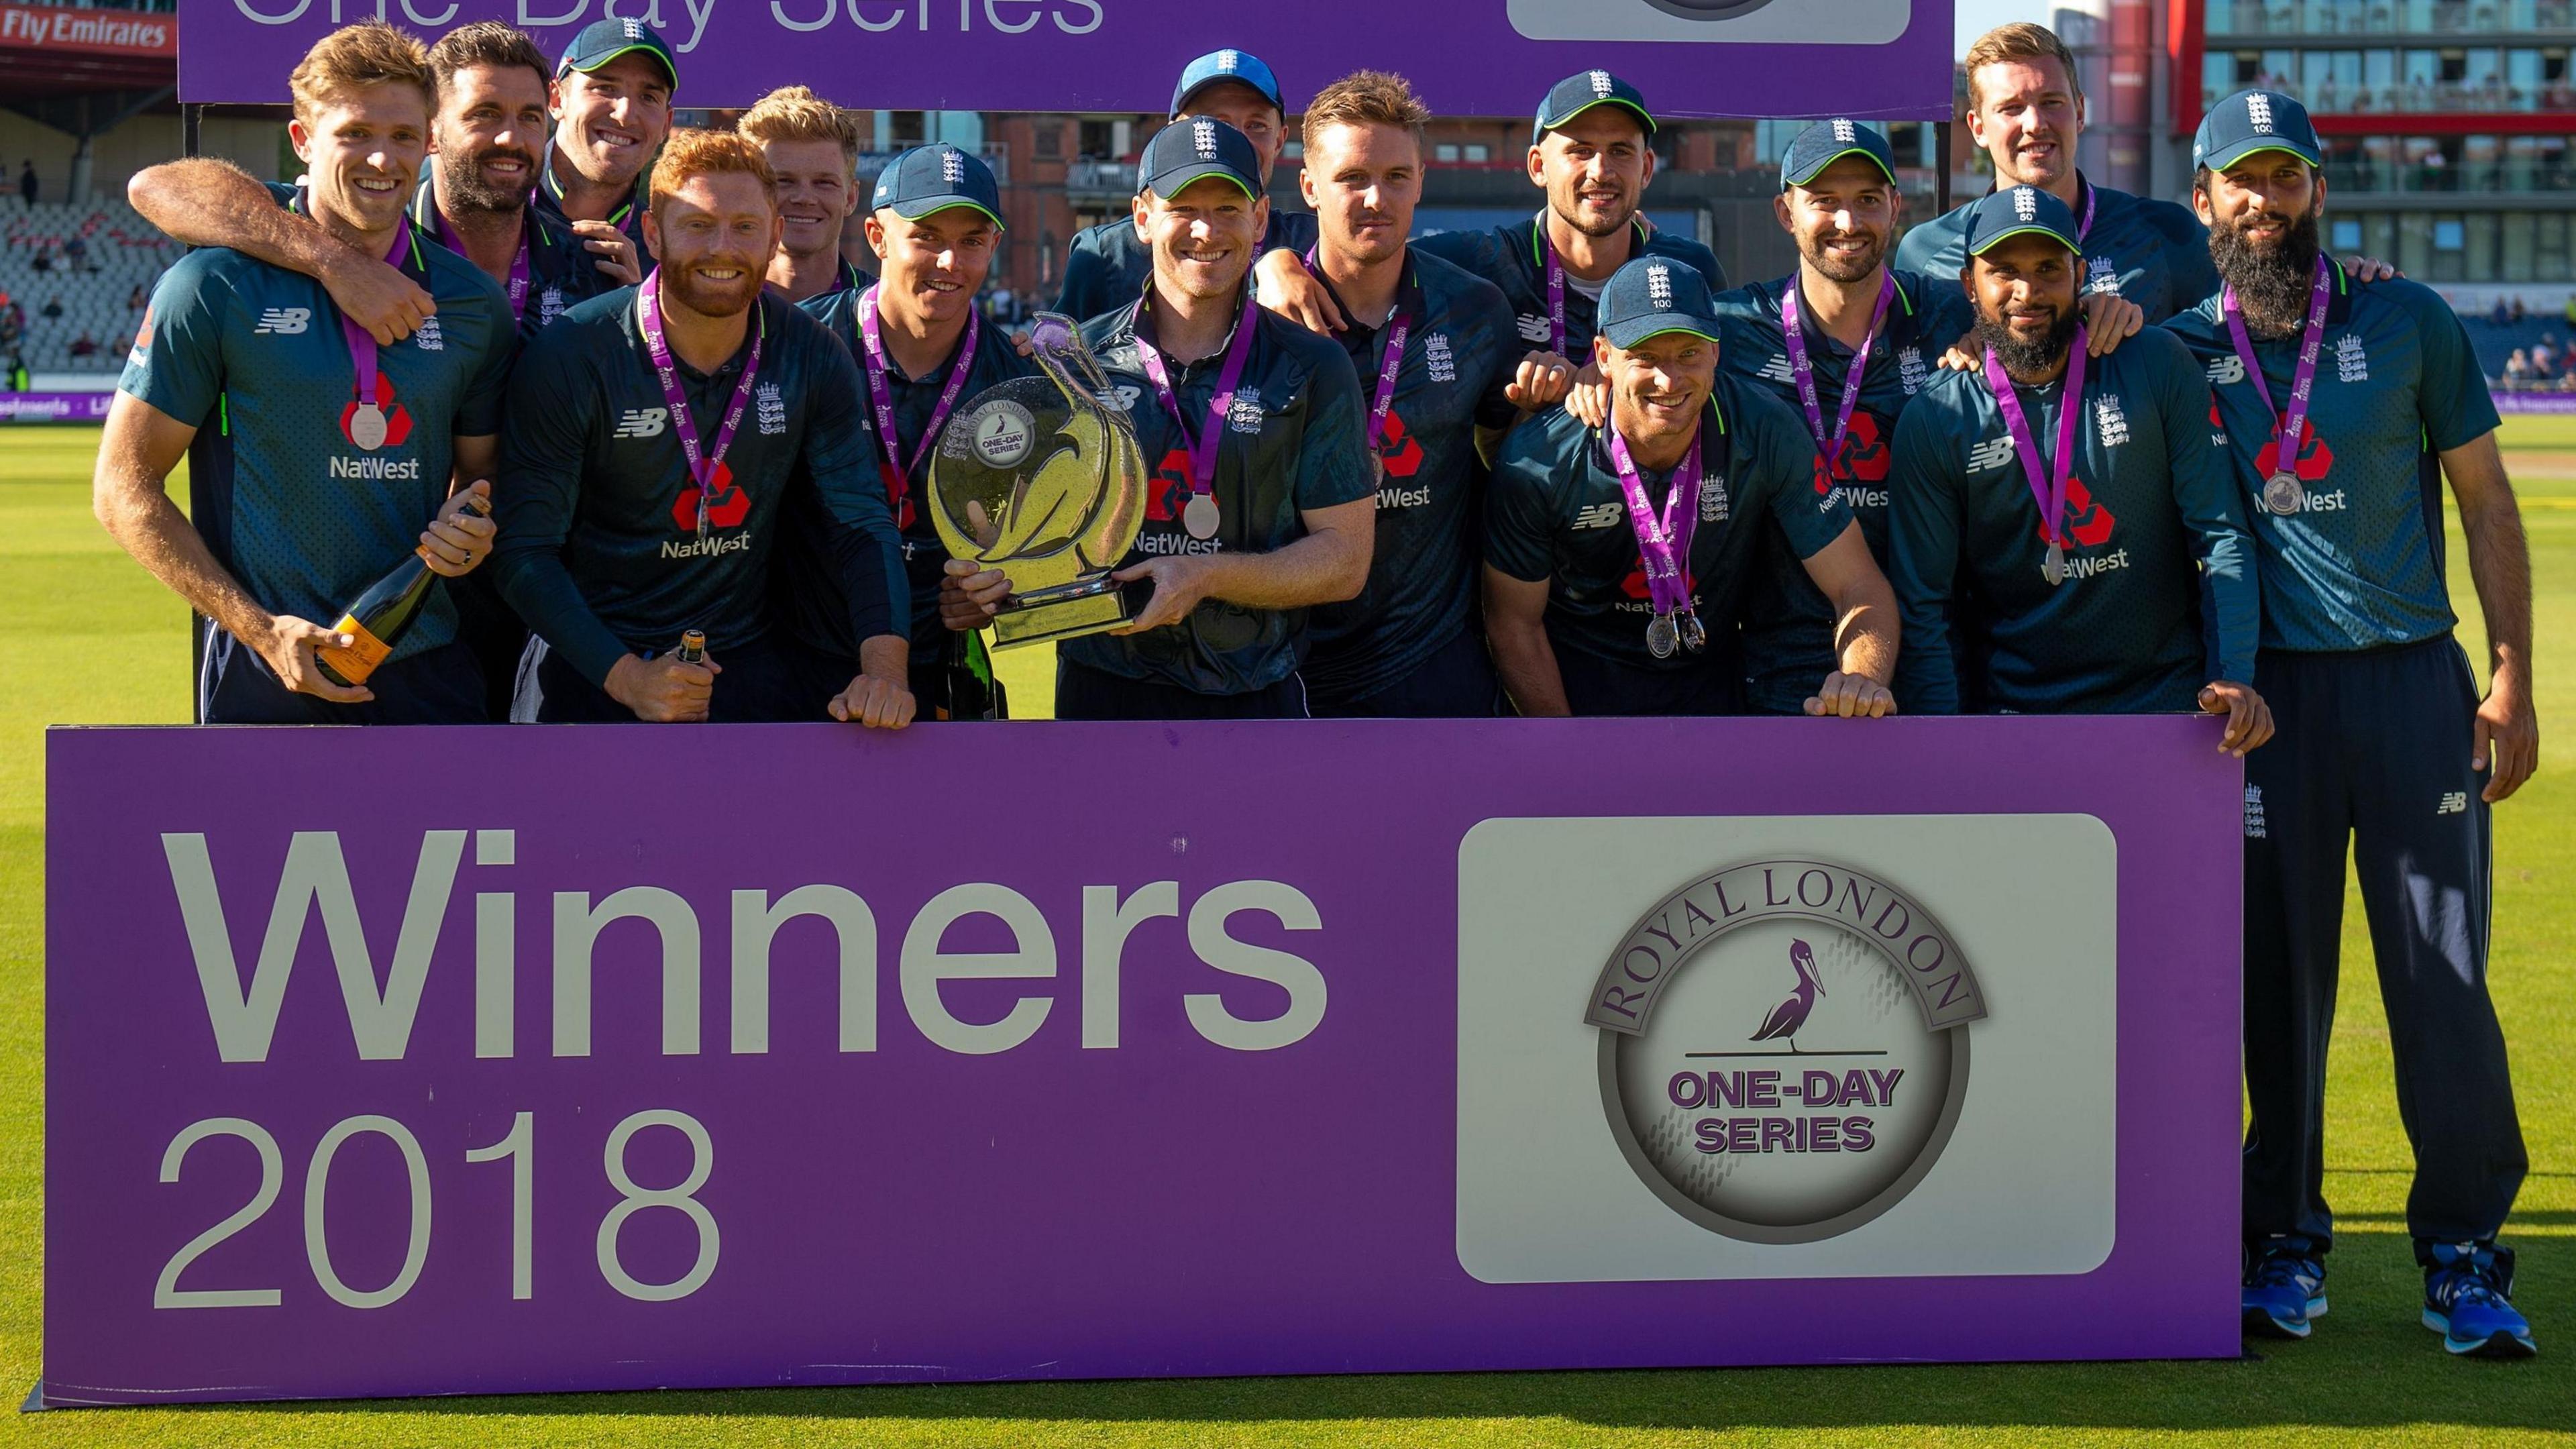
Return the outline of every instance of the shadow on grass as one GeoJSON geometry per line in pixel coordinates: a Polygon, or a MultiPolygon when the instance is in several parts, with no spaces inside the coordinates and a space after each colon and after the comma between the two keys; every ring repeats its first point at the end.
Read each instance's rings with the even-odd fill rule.
{"type": "MultiPolygon", "coordinates": [[[[2333,1313],[2308,1343],[2263,1343],[2257,1356],[2227,1361],[2009,1364],[1339,1376],[677,1391],[219,1406],[223,1412],[391,1414],[495,1420],[584,1415],[668,1419],[676,1430],[720,1420],[805,1419],[851,1425],[913,1421],[1004,1424],[1085,1421],[1124,1427],[1238,1425],[1296,1436],[1342,1421],[1466,1421],[1535,1418],[1602,1427],[1664,1430],[2038,1427],[2109,1430],[2250,1430],[2283,1425],[2354,1429],[2441,1424],[2474,1429],[2565,1430],[2570,1424],[2567,1371],[2551,1359],[2508,1363],[2451,1359],[2416,1319],[2421,1286],[2402,1232],[2350,1231],[2333,1257],[2333,1313]]],[[[2540,1273],[2526,1256],[2522,1298],[2533,1305],[2576,1301],[2576,1267],[2546,1253],[2540,1273]]]]}

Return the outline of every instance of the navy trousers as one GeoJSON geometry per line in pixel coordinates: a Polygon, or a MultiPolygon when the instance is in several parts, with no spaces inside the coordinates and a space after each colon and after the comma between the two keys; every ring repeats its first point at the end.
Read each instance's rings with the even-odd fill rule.
{"type": "Polygon", "coordinates": [[[2407,1206],[2408,1231],[2419,1241],[2491,1241],[2504,1223],[2527,1169],[2501,1032],[2487,987],[2491,870],[2490,808],[2478,798],[2486,775],[2470,768],[2477,690],[2464,653],[2448,635],[2414,644],[2354,653],[2262,652],[2254,682],[2273,710],[2279,734],[2248,757],[2245,808],[2245,1070],[2253,1120],[2244,1150],[2243,1224],[2249,1243],[2296,1237],[2320,1254],[2331,1244],[2332,1217],[2322,1191],[2322,1119],[2328,1040],[2335,1009],[2348,844],[2359,881],[2391,1037],[2399,1112],[2417,1161],[2407,1206]]]}

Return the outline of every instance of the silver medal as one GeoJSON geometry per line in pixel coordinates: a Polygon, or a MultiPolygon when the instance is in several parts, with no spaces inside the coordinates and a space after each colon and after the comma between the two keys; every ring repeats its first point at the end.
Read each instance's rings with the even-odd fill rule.
{"type": "Polygon", "coordinates": [[[2043,565],[2043,574],[2046,582],[2053,586],[2061,584],[2066,575],[2066,563],[2061,544],[2053,541],[2048,546],[2043,565]]]}
{"type": "Polygon", "coordinates": [[[358,406],[352,414],[349,425],[349,436],[354,445],[363,450],[372,451],[385,445],[388,434],[387,419],[380,407],[370,402],[358,406]]]}
{"type": "Polygon", "coordinates": [[[1203,540],[1213,538],[1218,530],[1220,517],[1218,507],[1210,493],[1194,493],[1182,509],[1182,521],[1186,530],[1193,539],[1203,540]]]}
{"type": "Polygon", "coordinates": [[[2300,480],[2287,470],[2273,475],[2266,484],[2262,494],[2265,507],[2276,516],[2295,516],[2304,506],[2306,491],[2300,480]]]}
{"type": "Polygon", "coordinates": [[[1660,613],[1653,616],[1646,630],[1647,645],[1651,654],[1658,659],[1672,658],[1679,646],[1679,631],[1672,616],[1660,613]]]}
{"type": "Polygon", "coordinates": [[[1683,647],[1695,653],[1704,649],[1708,636],[1705,626],[1696,616],[1695,611],[1685,609],[1678,614],[1677,619],[1680,641],[1683,647]]]}

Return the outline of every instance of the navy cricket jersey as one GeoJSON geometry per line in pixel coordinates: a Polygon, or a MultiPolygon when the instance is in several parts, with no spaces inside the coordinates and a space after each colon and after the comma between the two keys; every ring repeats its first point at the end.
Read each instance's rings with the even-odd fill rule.
{"type": "MultiPolygon", "coordinates": [[[[1155,394],[1140,363],[1135,333],[1152,322],[1142,299],[1083,325],[1082,337],[1112,384],[1105,400],[1124,409],[1136,431],[1149,472],[1146,523],[1121,568],[1156,555],[1276,551],[1306,535],[1301,513],[1371,498],[1375,485],[1365,452],[1365,399],[1343,347],[1254,305],[1246,312],[1256,332],[1218,448],[1211,490],[1221,513],[1217,535],[1205,541],[1190,537],[1183,524],[1189,442],[1155,394]]],[[[1095,634],[1063,642],[1062,657],[1109,674],[1215,695],[1247,694],[1274,685],[1299,669],[1307,650],[1307,609],[1266,610],[1213,599],[1202,602],[1183,623],[1136,635],[1095,634]]],[[[1180,409],[1194,431],[1204,426],[1226,348],[1178,367],[1166,358],[1180,409]]]]}
{"type": "MultiPolygon", "coordinates": [[[[1304,673],[1313,691],[1357,699],[1385,687],[1417,667],[1467,627],[1474,613],[1481,494],[1487,471],[1475,445],[1478,427],[1505,428],[1520,415],[1505,393],[1521,354],[1508,307],[1495,287],[1447,263],[1408,249],[1398,306],[1413,316],[1379,453],[1385,473],[1377,488],[1375,544],[1368,582],[1356,600],[1316,607],[1310,619],[1312,649],[1304,673]]],[[[1363,403],[1363,430],[1377,394],[1386,329],[1350,328],[1335,334],[1353,364],[1363,403]]]]}
{"type": "MultiPolygon", "coordinates": [[[[1077,232],[1069,247],[1062,286],[1054,310],[1080,322],[1126,307],[1144,291],[1152,273],[1152,251],[1137,234],[1132,218],[1120,216],[1077,232]]],[[[1282,210],[1274,200],[1267,227],[1256,251],[1256,260],[1274,250],[1289,250],[1301,256],[1319,239],[1318,222],[1311,213],[1282,210]]]]}
{"type": "MultiPolygon", "coordinates": [[[[2041,516],[2009,429],[1982,373],[1945,373],[1908,407],[1897,428],[1893,578],[1904,622],[1896,692],[1901,707],[1919,715],[1963,712],[2110,713],[2193,710],[2200,686],[2218,678],[2251,683],[2258,635],[2258,585],[2233,466],[2212,423],[2208,390],[2188,351],[2152,327],[2087,366],[2078,460],[2068,477],[2064,526],[2066,577],[2056,586],[2045,581],[2041,516]],[[1960,643],[1962,617],[1973,621],[1976,643],[1960,643]]],[[[2044,461],[2053,467],[2063,381],[2016,391],[2044,461]]]]}
{"type": "Polygon", "coordinates": [[[2276,516],[2259,504],[2259,489],[2276,469],[2278,408],[2286,404],[2298,357],[2298,335],[2252,344],[2263,371],[2259,390],[2235,352],[2215,295],[2167,324],[2203,364],[2235,455],[2262,567],[2265,649],[2345,651],[2420,640],[2449,631],[2456,622],[2447,590],[2440,452],[2467,444],[2499,427],[2499,416],[2458,315],[2435,292],[2410,280],[2357,283],[2335,266],[2326,329],[2294,471],[2307,485],[2306,508],[2295,517],[2276,516]]]}
{"type": "MultiPolygon", "coordinates": [[[[549,218],[532,201],[521,218],[529,263],[529,292],[518,325],[518,342],[523,345],[574,304],[622,285],[598,266],[600,258],[558,218],[549,218]]],[[[433,173],[425,167],[410,211],[413,224],[423,238],[435,242],[439,236],[433,173]]],[[[638,242],[639,260],[645,256],[638,242]]]]}
{"type": "MultiPolygon", "coordinates": [[[[922,434],[949,380],[954,354],[920,380],[907,378],[889,355],[886,378],[895,411],[900,450],[910,470],[898,488],[877,435],[875,413],[866,388],[856,305],[864,292],[843,289],[805,300],[799,307],[829,328],[860,369],[862,416],[881,493],[895,509],[911,602],[911,660],[916,667],[945,657],[950,633],[938,616],[938,593],[948,552],[939,537],[927,502],[931,451],[922,434]]],[[[783,542],[779,565],[781,619],[800,642],[839,657],[856,658],[858,640],[851,635],[827,549],[816,531],[798,526],[783,542]]],[[[989,321],[982,325],[975,353],[949,420],[966,416],[979,393],[1006,381],[1039,374],[1035,364],[1020,356],[1007,328],[989,321]]]]}
{"type": "MultiPolygon", "coordinates": [[[[1939,357],[1972,326],[1973,311],[1956,281],[1897,271],[1895,292],[1871,353],[1835,476],[1816,485],[1837,493],[1856,519],[1882,572],[1889,564],[1889,485],[1896,425],[1905,405],[1931,382],[1939,357]]],[[[1743,643],[1748,705],[1769,713],[1797,713],[1825,675],[1840,667],[1834,640],[1838,619],[1784,533],[1772,529],[1760,546],[1761,585],[1754,589],[1745,609],[1743,643]]],[[[1721,367],[1770,391],[1804,423],[1804,414],[1785,345],[1781,300],[1797,274],[1739,287],[1716,297],[1722,339],[1721,367]]],[[[1801,327],[1806,340],[1821,419],[1829,432],[1835,422],[1854,350],[1826,335],[1803,304],[1801,327]]]]}
{"type": "MultiPolygon", "coordinates": [[[[600,685],[620,656],[667,651],[690,627],[703,630],[719,663],[726,649],[761,639],[771,625],[769,569],[790,494],[810,488],[821,501],[812,514],[843,582],[854,638],[899,631],[909,615],[904,575],[864,416],[862,385],[847,354],[820,325],[783,300],[761,293],[752,325],[766,334],[754,389],[712,492],[708,534],[696,532],[697,498],[640,330],[637,289],[629,286],[579,304],[525,348],[511,382],[499,504],[498,582],[510,605],[585,679],[600,685]]],[[[708,376],[675,358],[675,370],[704,448],[712,449],[751,344],[749,335],[736,355],[708,376]]]]}
{"type": "MultiPolygon", "coordinates": [[[[2085,264],[2082,291],[2118,295],[2142,308],[2147,325],[2156,325],[2215,292],[2219,283],[2209,252],[2206,230],[2188,206],[2097,186],[2079,175],[2079,199],[2071,209],[2081,222],[2085,192],[2093,198],[2096,217],[2083,238],[2085,264]]],[[[1965,266],[1965,222],[1973,201],[1908,230],[1897,247],[1895,266],[1953,282],[1965,266]]]]}
{"type": "MultiPolygon", "coordinates": [[[[1546,271],[1546,234],[1535,218],[1485,231],[1450,231],[1416,239],[1411,245],[1416,251],[1451,263],[1498,286],[1513,311],[1523,354],[1550,347],[1551,329],[1546,271]]],[[[1727,289],[1724,271],[1709,248],[1693,240],[1634,221],[1631,257],[1658,256],[1681,262],[1702,273],[1714,293],[1727,289]]],[[[1590,358],[1596,327],[1598,286],[1587,296],[1569,270],[1565,278],[1566,353],[1578,366],[1590,358]]]]}
{"type": "MultiPolygon", "coordinates": [[[[120,381],[120,389],[198,430],[190,446],[190,518],[215,558],[263,608],[328,626],[363,591],[410,553],[448,495],[454,469],[453,438],[496,435],[514,343],[501,289],[465,260],[413,232],[410,245],[393,263],[431,294],[438,311],[407,339],[378,349],[378,403],[388,419],[387,442],[370,452],[353,442],[348,423],[357,406],[355,369],[339,313],[321,282],[219,247],[192,251],[162,275],[120,381]]],[[[457,617],[447,589],[434,589],[423,614],[389,656],[403,660],[451,641],[457,617]]]]}
{"type": "MultiPolygon", "coordinates": [[[[653,256],[645,242],[642,223],[647,207],[648,184],[653,162],[648,158],[644,170],[637,174],[631,194],[605,219],[633,242],[640,265],[649,272],[653,265],[653,256]]],[[[553,146],[550,141],[539,162],[539,179],[530,199],[531,209],[563,232],[572,233],[571,220],[563,210],[561,189],[552,169],[553,146]]]]}
{"type": "MultiPolygon", "coordinates": [[[[1551,584],[1545,620],[1551,644],[1641,670],[1679,672],[1730,660],[1747,594],[1762,586],[1756,572],[1757,543],[1776,526],[1800,557],[1811,557],[1841,536],[1853,518],[1838,494],[1816,492],[1817,453],[1800,419],[1755,385],[1721,370],[1701,426],[1703,478],[1699,513],[1686,568],[1693,607],[1710,634],[1709,651],[1655,659],[1644,641],[1652,607],[1640,553],[1605,434],[1559,408],[1513,430],[1496,462],[1486,509],[1486,562],[1513,579],[1551,584]]],[[[1670,495],[1671,473],[1640,470],[1648,501],[1660,510],[1670,495]]]]}

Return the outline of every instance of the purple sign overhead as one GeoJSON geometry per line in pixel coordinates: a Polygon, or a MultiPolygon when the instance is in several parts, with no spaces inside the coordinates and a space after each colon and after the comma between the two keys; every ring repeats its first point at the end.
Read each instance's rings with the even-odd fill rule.
{"type": "Polygon", "coordinates": [[[1435,111],[1453,115],[1528,115],[1556,80],[1600,66],[1639,86],[1658,115],[1941,118],[1952,106],[1952,0],[1460,0],[1416,7],[1343,0],[1265,7],[1215,7],[1173,0],[380,0],[371,11],[306,0],[180,0],[179,95],[185,102],[286,103],[290,58],[341,22],[377,15],[429,37],[470,21],[498,20],[526,29],[554,56],[581,26],[602,18],[643,19],[678,52],[682,106],[744,106],[779,84],[802,83],[843,106],[914,109],[1164,112],[1181,67],[1199,54],[1234,46],[1270,63],[1295,110],[1331,80],[1366,66],[1405,73],[1435,111]]]}
{"type": "Polygon", "coordinates": [[[54,730],[49,736],[44,1402],[53,1405],[697,1386],[1524,1368],[2235,1355],[2239,990],[2234,935],[2243,783],[2209,719],[2163,717],[1878,721],[1636,720],[917,727],[896,737],[828,727],[54,730]],[[1634,758],[1691,762],[1652,775],[1603,767],[1634,758]]]}

